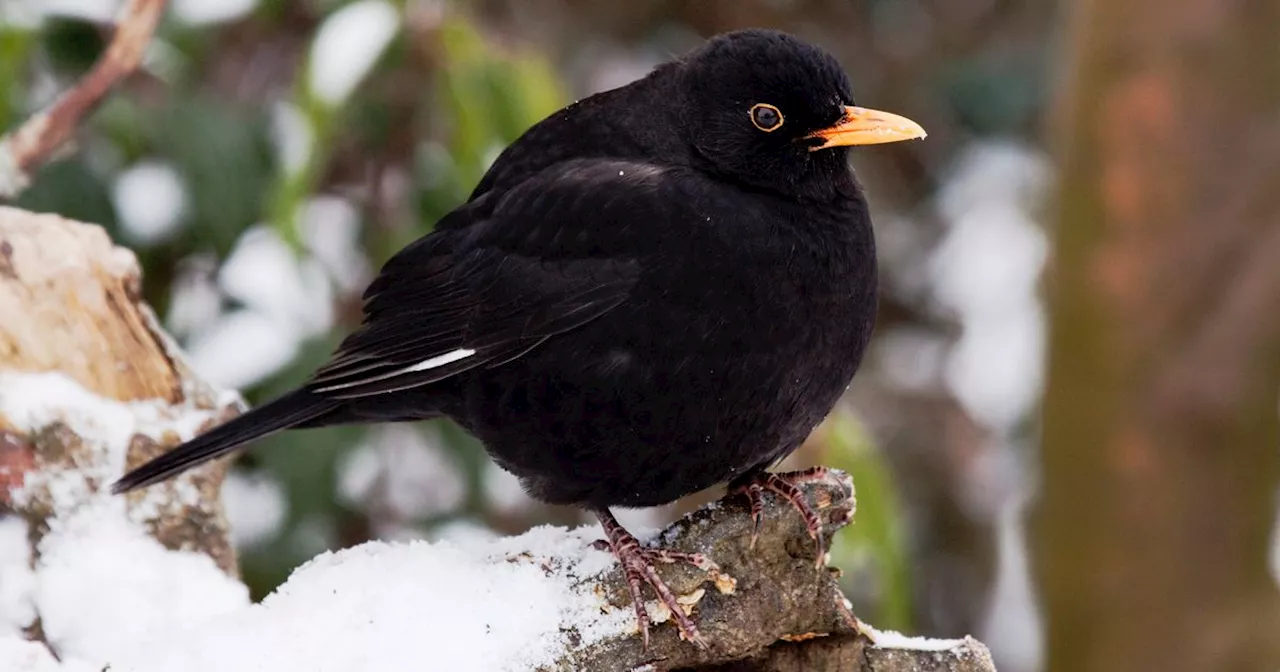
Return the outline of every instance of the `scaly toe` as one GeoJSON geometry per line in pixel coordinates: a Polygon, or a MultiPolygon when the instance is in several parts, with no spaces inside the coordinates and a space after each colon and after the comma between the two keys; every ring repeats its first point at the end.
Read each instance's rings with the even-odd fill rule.
{"type": "Polygon", "coordinates": [[[637,621],[646,652],[649,645],[649,628],[651,620],[644,604],[641,587],[641,583],[648,583],[662,604],[667,607],[680,630],[681,637],[704,649],[709,647],[707,640],[701,635],[692,619],[685,612],[675,595],[658,574],[654,562],[670,563],[687,562],[717,578],[720,568],[703,554],[660,549],[645,548],[606,511],[597,511],[608,540],[604,544],[613,554],[620,564],[627,582],[637,621]]]}
{"type": "Polygon", "coordinates": [[[809,504],[803,491],[798,484],[818,480],[827,475],[828,470],[824,467],[819,466],[800,471],[778,474],[770,472],[762,472],[738,487],[735,493],[745,494],[751,502],[753,523],[751,547],[755,547],[763,509],[762,491],[766,489],[779,495],[791,504],[800,514],[805,524],[808,535],[814,540],[816,548],[815,566],[819,569],[825,566],[825,550],[822,535],[822,526],[820,517],[809,504]]]}

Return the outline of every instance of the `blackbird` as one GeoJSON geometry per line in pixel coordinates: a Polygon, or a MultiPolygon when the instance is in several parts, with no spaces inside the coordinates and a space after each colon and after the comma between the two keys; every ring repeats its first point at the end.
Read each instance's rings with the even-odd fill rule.
{"type": "Polygon", "coordinates": [[[800,445],[849,385],[871,334],[876,311],[876,257],[867,203],[847,163],[848,147],[925,137],[922,127],[901,116],[855,106],[847,76],[832,55],[783,32],[750,29],[721,35],[637,81],[575,102],[533,126],[499,156],[466,202],[388,261],[364,294],[364,322],[303,386],[231,420],[128,473],[113,486],[118,493],[153,484],[278,430],[449,417],[482,441],[491,457],[540,501],[584,507],[596,514],[627,579],[646,644],[649,621],[640,594],[644,582],[670,607],[685,638],[706,644],[654,569],[654,562],[690,561],[704,568],[713,564],[700,556],[641,546],[610,514],[609,507],[653,507],[723,482],[749,497],[758,524],[762,491],[771,489],[793,502],[818,540],[818,522],[795,484],[806,476],[765,471],[800,445]]]}

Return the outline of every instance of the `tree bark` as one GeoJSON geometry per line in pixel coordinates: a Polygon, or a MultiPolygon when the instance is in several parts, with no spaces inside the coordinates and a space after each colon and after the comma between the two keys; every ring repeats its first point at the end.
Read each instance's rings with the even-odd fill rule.
{"type": "Polygon", "coordinates": [[[1048,622],[1047,657],[1050,670],[1274,670],[1280,659],[1280,596],[1267,566],[1280,464],[1277,394],[1280,384],[1280,141],[1280,42],[1275,39],[1280,3],[1273,0],[1137,0],[1076,4],[1070,69],[1062,88],[1054,130],[1061,175],[1051,287],[1050,359],[1043,428],[1043,491],[1037,514],[1038,565],[1048,622]]]}
{"type": "MultiPolygon", "coordinates": [[[[744,503],[711,504],[679,520],[661,536],[671,547],[708,553],[730,578],[708,586],[700,573],[677,566],[664,572],[671,588],[695,602],[701,630],[713,645],[705,651],[679,639],[670,625],[655,627],[649,649],[631,632],[564,655],[560,669],[621,670],[648,669],[829,670],[985,672],[994,669],[984,645],[971,639],[929,644],[929,649],[874,645],[850,613],[831,570],[814,570],[815,545],[791,505],[769,498],[758,543],[750,547],[751,518],[744,503]]],[[[238,410],[236,399],[204,385],[183,364],[180,354],[139,297],[139,271],[130,252],[112,246],[101,228],[0,207],[0,311],[16,318],[0,322],[0,376],[20,372],[60,372],[86,391],[110,401],[155,403],[160,413],[207,413],[208,425],[238,410]]],[[[101,479],[104,460],[92,437],[78,435],[71,423],[53,420],[42,426],[17,427],[0,409],[0,503],[23,514],[33,526],[33,545],[54,518],[72,515],[86,497],[100,496],[118,472],[101,479]],[[76,501],[43,486],[48,472],[66,473],[84,472],[84,490],[76,501]]],[[[136,518],[167,546],[206,553],[230,574],[236,571],[218,496],[224,463],[185,474],[186,484],[138,494],[136,518]]],[[[821,513],[828,545],[832,534],[851,521],[855,503],[849,477],[835,471],[805,488],[812,506],[821,513]]],[[[619,609],[629,609],[629,592],[617,568],[595,578],[598,592],[619,609]]],[[[128,465],[134,465],[178,441],[177,435],[156,440],[137,435],[128,443],[128,465]]],[[[38,621],[28,634],[39,636],[38,621]]]]}
{"type": "MultiPolygon", "coordinates": [[[[208,414],[207,427],[238,413],[238,398],[220,393],[196,377],[184,364],[182,356],[141,299],[141,275],[133,253],[113,245],[102,228],[0,206],[0,314],[8,318],[0,321],[0,374],[59,372],[93,395],[114,402],[152,402],[175,417],[189,413],[208,414]]],[[[60,501],[36,475],[70,471],[93,475],[109,457],[65,423],[53,423],[36,432],[21,432],[0,411],[0,507],[14,507],[29,519],[37,543],[49,520],[68,513],[78,501],[60,501]],[[10,493],[23,492],[18,502],[10,493]]],[[[224,571],[235,576],[238,570],[219,496],[224,468],[194,471],[163,487],[164,497],[131,495],[128,502],[153,535],[168,548],[194,550],[211,556],[224,571]],[[179,489],[191,486],[200,494],[195,500],[182,497],[179,489]]],[[[177,443],[177,436],[155,438],[139,433],[131,438],[127,453],[127,465],[138,465],[177,443]]],[[[87,487],[101,490],[109,484],[92,482],[87,487]]]]}

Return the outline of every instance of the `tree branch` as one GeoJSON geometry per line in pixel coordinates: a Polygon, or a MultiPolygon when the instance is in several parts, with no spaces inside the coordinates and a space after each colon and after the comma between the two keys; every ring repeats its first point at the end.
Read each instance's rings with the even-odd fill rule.
{"type": "Polygon", "coordinates": [[[0,138],[0,198],[14,198],[29,185],[32,174],[44,163],[72,136],[80,120],[100,103],[111,87],[137,68],[163,13],[166,0],[128,0],[120,11],[114,36],[97,63],[77,84],[57,98],[51,106],[33,116],[16,130],[0,138]]]}

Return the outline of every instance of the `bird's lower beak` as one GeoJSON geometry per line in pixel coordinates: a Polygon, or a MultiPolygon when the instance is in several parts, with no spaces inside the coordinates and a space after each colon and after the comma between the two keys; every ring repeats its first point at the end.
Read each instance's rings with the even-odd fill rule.
{"type": "Polygon", "coordinates": [[[860,107],[846,106],[844,116],[836,125],[813,133],[808,138],[823,141],[811,147],[811,151],[831,147],[878,144],[895,142],[926,137],[926,132],[919,124],[907,118],[887,112],[860,107]]]}

